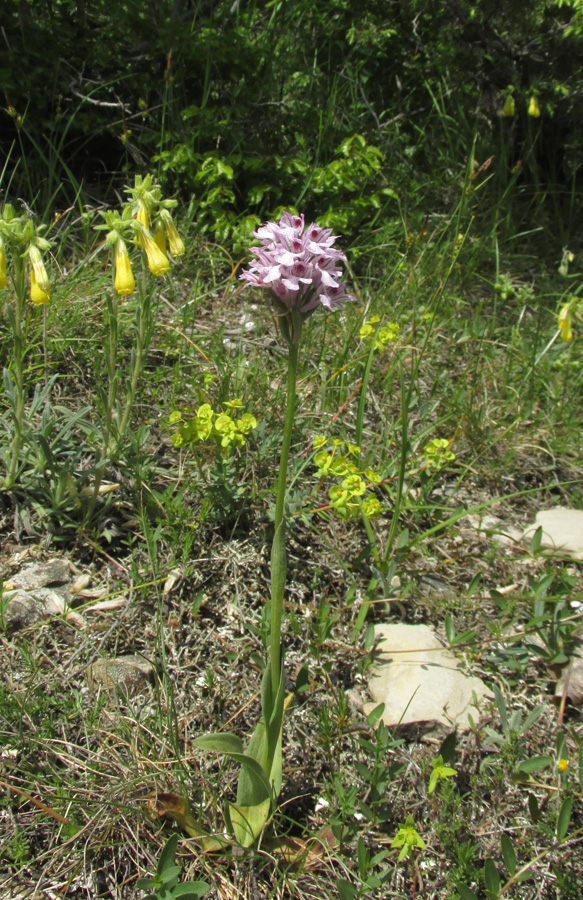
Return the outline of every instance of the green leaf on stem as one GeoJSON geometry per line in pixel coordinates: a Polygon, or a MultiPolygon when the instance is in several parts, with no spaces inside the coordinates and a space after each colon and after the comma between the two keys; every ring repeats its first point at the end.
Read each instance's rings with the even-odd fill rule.
{"type": "Polygon", "coordinates": [[[501,836],[501,846],[502,856],[507,869],[510,876],[513,876],[516,871],[517,865],[517,858],[511,840],[507,834],[503,833],[501,836]]]}
{"type": "Polygon", "coordinates": [[[271,818],[272,808],[271,798],[266,798],[263,802],[249,806],[242,806],[228,803],[227,812],[230,827],[238,844],[242,847],[249,847],[254,844],[271,818]]]}
{"type": "Polygon", "coordinates": [[[497,900],[500,888],[500,878],[495,863],[491,858],[486,858],[484,867],[485,889],[488,900],[497,900]]]}
{"type": "Polygon", "coordinates": [[[229,755],[233,753],[244,753],[244,746],[242,740],[234,733],[224,733],[208,734],[202,735],[193,741],[194,745],[199,749],[222,753],[229,755]]]}
{"type": "Polygon", "coordinates": [[[557,823],[557,837],[558,841],[562,841],[567,834],[569,826],[573,804],[573,797],[566,797],[562,804],[557,823]]]}

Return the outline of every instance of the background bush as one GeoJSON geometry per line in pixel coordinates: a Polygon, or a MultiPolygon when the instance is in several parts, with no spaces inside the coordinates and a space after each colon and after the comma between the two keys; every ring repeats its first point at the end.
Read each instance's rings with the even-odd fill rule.
{"type": "Polygon", "coordinates": [[[6,194],[33,198],[36,209],[61,208],[79,196],[81,203],[109,202],[128,174],[155,166],[166,187],[193,199],[189,213],[220,242],[237,236],[244,215],[243,231],[280,206],[296,205],[337,229],[356,235],[366,222],[368,230],[396,218],[395,187],[405,210],[438,208],[458,186],[473,149],[476,169],[492,156],[487,209],[502,223],[510,214],[527,223],[536,211],[541,228],[552,215],[552,253],[572,238],[580,178],[583,110],[582,0],[497,3],[493,0],[444,4],[436,0],[369,0],[356,4],[350,0],[224,0],[131,0],[113,5],[103,0],[4,0],[0,77],[5,94],[0,143],[5,162],[2,185],[6,194]],[[502,116],[504,100],[512,92],[517,114],[512,118],[502,116]],[[537,96],[542,115],[536,120],[526,114],[531,96],[537,96]]]}

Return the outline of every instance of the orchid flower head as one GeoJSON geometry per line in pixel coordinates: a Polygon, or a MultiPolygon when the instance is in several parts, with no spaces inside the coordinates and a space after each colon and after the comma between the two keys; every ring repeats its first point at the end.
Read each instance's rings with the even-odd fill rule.
{"type": "Polygon", "coordinates": [[[342,252],[333,246],[336,240],[331,229],[325,229],[313,223],[305,227],[304,216],[284,212],[279,222],[268,222],[254,232],[254,236],[261,242],[260,246],[250,248],[255,258],[240,277],[249,285],[270,289],[284,312],[299,311],[303,319],[308,318],[319,305],[331,310],[343,309],[346,303],[355,299],[346,289],[341,280],[342,272],[341,264],[346,258],[342,252]]]}

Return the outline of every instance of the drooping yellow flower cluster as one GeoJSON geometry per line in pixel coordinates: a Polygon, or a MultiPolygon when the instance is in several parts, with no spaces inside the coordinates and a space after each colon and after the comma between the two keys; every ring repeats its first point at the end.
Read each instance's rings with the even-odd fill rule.
{"type": "Polygon", "coordinates": [[[27,260],[30,267],[30,300],[35,305],[44,305],[50,301],[50,283],[41,252],[49,249],[50,243],[40,235],[45,226],[36,226],[28,215],[17,216],[12,206],[7,203],[0,217],[0,289],[4,289],[8,282],[8,260],[7,249],[12,251],[11,256],[15,270],[24,280],[25,274],[24,268],[27,260]]]}
{"type": "Polygon", "coordinates": [[[144,252],[149,270],[156,277],[161,277],[169,271],[170,265],[167,249],[167,242],[170,256],[175,259],[184,254],[185,247],[173,221],[170,211],[177,203],[173,200],[163,200],[159,186],[155,184],[152,176],[148,175],[144,178],[136,176],[134,187],[126,190],[130,196],[120,215],[117,211],[103,213],[107,224],[96,227],[100,230],[107,230],[106,246],[115,247],[115,266],[114,287],[119,296],[129,296],[135,291],[135,280],[128,248],[129,242],[139,245],[144,252]]]}
{"type": "MultiPolygon", "coordinates": [[[[512,85],[509,85],[506,92],[502,111],[502,115],[506,118],[513,118],[516,112],[516,105],[513,93],[514,89],[512,85]]],[[[541,116],[541,112],[538,100],[536,95],[532,94],[529,99],[527,110],[527,115],[532,118],[538,118],[541,116]]]]}

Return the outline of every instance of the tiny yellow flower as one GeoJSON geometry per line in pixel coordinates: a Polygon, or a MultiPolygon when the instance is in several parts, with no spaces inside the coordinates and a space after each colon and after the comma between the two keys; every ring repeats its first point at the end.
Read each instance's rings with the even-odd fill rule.
{"type": "Polygon", "coordinates": [[[567,769],[569,765],[568,760],[564,759],[560,759],[557,765],[557,766],[560,773],[564,773],[567,769]]]}
{"type": "Polygon", "coordinates": [[[30,245],[29,250],[29,257],[34,275],[36,284],[39,289],[50,297],[50,285],[47,273],[39,249],[34,245],[30,245]]]}
{"type": "Polygon", "coordinates": [[[197,417],[195,420],[196,432],[197,438],[202,441],[206,440],[210,437],[212,430],[212,425],[210,420],[197,417]]]}
{"type": "Polygon", "coordinates": [[[197,412],[197,417],[203,420],[208,421],[212,421],[214,414],[211,406],[207,403],[200,406],[197,412]]]}
{"type": "Polygon", "coordinates": [[[335,457],[332,461],[330,465],[330,471],[332,475],[340,477],[344,477],[348,472],[348,466],[346,457],[335,457]]]}
{"type": "Polygon", "coordinates": [[[0,289],[5,288],[7,283],[7,268],[6,255],[5,251],[4,246],[0,239],[0,289]]]}
{"type": "Polygon", "coordinates": [[[506,117],[513,117],[515,114],[515,103],[514,98],[509,94],[506,98],[503,109],[503,115],[506,117]]]}
{"type": "Polygon", "coordinates": [[[124,241],[120,238],[117,243],[116,247],[115,274],[114,284],[116,292],[121,296],[127,296],[132,294],[135,289],[135,281],[132,270],[129,255],[124,241]]]}
{"type": "Polygon", "coordinates": [[[165,252],[161,250],[156,242],[149,232],[145,231],[142,234],[143,247],[146,253],[149,268],[153,275],[157,277],[164,275],[168,271],[170,264],[165,252]]]}
{"type": "Polygon", "coordinates": [[[531,117],[536,118],[540,117],[541,113],[537,98],[533,95],[530,100],[528,111],[528,115],[531,117]]]}
{"type": "Polygon", "coordinates": [[[372,518],[380,514],[382,510],[381,504],[377,498],[373,496],[369,496],[362,502],[361,509],[362,513],[368,518],[372,518]]]}
{"type": "Polygon", "coordinates": [[[50,299],[50,293],[42,289],[37,280],[35,270],[31,268],[31,273],[30,294],[31,300],[34,305],[43,305],[48,303],[50,299]]]}
{"type": "Polygon", "coordinates": [[[570,304],[566,304],[560,311],[558,319],[558,325],[561,337],[563,341],[570,342],[573,336],[572,329],[572,317],[570,304]]]}
{"type": "Polygon", "coordinates": [[[341,485],[342,489],[350,494],[351,498],[355,496],[362,496],[366,490],[366,484],[358,474],[352,474],[344,478],[341,485]]]}
{"type": "Polygon", "coordinates": [[[329,497],[330,501],[333,506],[345,506],[350,497],[348,492],[338,485],[335,485],[329,488],[329,497]]]}
{"type": "Polygon", "coordinates": [[[377,472],[370,468],[364,470],[363,474],[370,484],[376,485],[380,484],[381,480],[381,475],[377,472]]]}
{"type": "Polygon", "coordinates": [[[319,450],[314,456],[314,463],[318,470],[317,474],[319,477],[323,477],[328,474],[330,466],[334,458],[324,450],[319,450]]]}
{"type": "Polygon", "coordinates": [[[236,425],[239,431],[243,434],[248,434],[257,427],[257,421],[255,417],[249,413],[245,413],[237,420],[236,425]]]}

